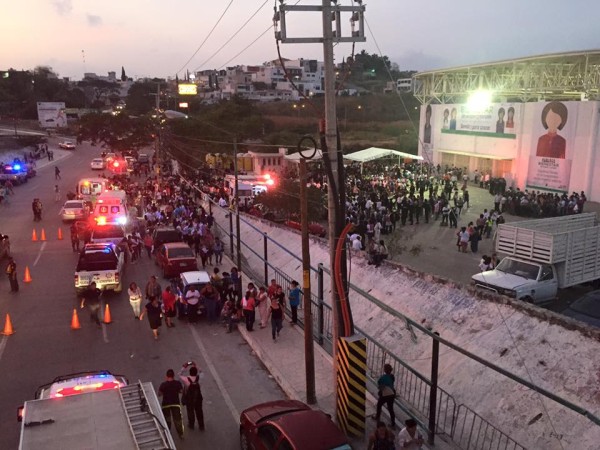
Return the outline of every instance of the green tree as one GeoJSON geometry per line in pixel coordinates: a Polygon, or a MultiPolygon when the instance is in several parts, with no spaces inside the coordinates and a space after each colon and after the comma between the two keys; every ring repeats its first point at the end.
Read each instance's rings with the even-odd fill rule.
{"type": "MultiPolygon", "coordinates": [[[[258,195],[255,200],[255,203],[260,203],[267,207],[268,209],[288,218],[298,219],[300,212],[300,182],[296,179],[282,177],[276,180],[276,184],[266,192],[258,195]]],[[[323,218],[324,206],[322,199],[322,194],[320,190],[310,185],[307,189],[308,216],[310,221],[315,221],[323,218]]]]}
{"type": "Polygon", "coordinates": [[[77,143],[88,140],[94,145],[99,144],[103,147],[107,147],[115,151],[137,150],[150,144],[153,138],[152,135],[155,129],[155,125],[150,118],[144,117],[131,117],[121,113],[117,115],[101,113],[93,113],[84,116],[80,119],[79,128],[77,136],[77,143]]]}
{"type": "Polygon", "coordinates": [[[150,81],[139,81],[135,83],[130,87],[126,100],[126,109],[128,113],[136,115],[143,115],[149,113],[155,108],[156,104],[157,85],[158,83],[161,87],[165,86],[165,80],[155,79],[150,81]]]}

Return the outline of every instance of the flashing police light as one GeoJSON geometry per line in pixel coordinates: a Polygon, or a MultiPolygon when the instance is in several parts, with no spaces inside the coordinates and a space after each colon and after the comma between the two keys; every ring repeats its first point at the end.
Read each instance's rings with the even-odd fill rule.
{"type": "Polygon", "coordinates": [[[102,216],[97,218],[97,224],[100,225],[106,225],[107,221],[106,222],[106,217],[102,216]]]}
{"type": "Polygon", "coordinates": [[[16,165],[13,165],[13,169],[16,170],[20,170],[21,168],[22,167],[18,164],[14,164],[16,165]]]}
{"type": "Polygon", "coordinates": [[[114,167],[119,167],[119,162],[117,161],[116,160],[113,164],[114,167]]]}
{"type": "Polygon", "coordinates": [[[266,182],[267,185],[274,185],[274,180],[270,179],[267,179],[266,182]]]}
{"type": "Polygon", "coordinates": [[[121,225],[125,225],[127,221],[127,218],[122,216],[122,217],[117,218],[117,223],[121,225]]]}

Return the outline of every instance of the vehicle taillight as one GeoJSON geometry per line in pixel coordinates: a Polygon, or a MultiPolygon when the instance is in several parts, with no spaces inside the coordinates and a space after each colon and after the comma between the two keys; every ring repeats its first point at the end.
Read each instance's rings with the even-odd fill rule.
{"type": "Polygon", "coordinates": [[[24,406],[20,406],[18,407],[17,420],[18,422],[22,422],[23,421],[24,413],[24,406]]]}
{"type": "Polygon", "coordinates": [[[78,285],[79,283],[79,277],[76,273],[74,276],[75,285],[78,285]]]}
{"type": "Polygon", "coordinates": [[[120,280],[120,276],[118,272],[116,272],[115,275],[115,282],[117,282],[117,284],[120,280]]]}

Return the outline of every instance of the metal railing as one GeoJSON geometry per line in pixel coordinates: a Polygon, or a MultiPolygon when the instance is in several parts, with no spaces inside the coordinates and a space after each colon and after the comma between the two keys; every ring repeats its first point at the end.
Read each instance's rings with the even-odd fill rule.
{"type": "MultiPolygon", "coordinates": [[[[453,397],[438,386],[436,389],[435,434],[443,433],[450,437],[454,443],[464,450],[525,450],[525,448],[464,404],[457,407],[453,397]]],[[[398,399],[396,403],[399,408],[416,419],[425,429],[430,413],[430,399],[432,383],[429,379],[411,367],[359,328],[355,327],[356,331],[365,336],[367,343],[367,361],[368,389],[375,395],[377,389],[376,381],[382,370],[382,365],[386,362],[392,365],[397,376],[398,399]]],[[[353,292],[390,314],[406,322],[406,326],[414,340],[416,330],[467,357],[549,398],[596,423],[599,419],[588,411],[537,386],[465,350],[442,338],[433,336],[431,332],[399,313],[361,289],[351,284],[350,288],[353,292]]],[[[264,242],[264,255],[259,254],[242,240],[242,244],[250,253],[252,259],[257,258],[264,266],[264,275],[253,270],[254,264],[244,263],[243,250],[242,257],[243,272],[259,283],[267,280],[269,271],[270,278],[275,278],[278,284],[286,287],[294,278],[267,261],[267,241],[301,263],[301,258],[241,216],[243,224],[260,234],[264,242]]],[[[319,286],[316,293],[312,293],[311,303],[314,321],[313,326],[315,340],[328,352],[332,354],[332,330],[333,324],[331,307],[324,302],[323,291],[323,273],[329,274],[329,270],[320,265],[318,268],[311,267],[311,272],[316,273],[319,286]]],[[[235,236],[232,227],[229,231],[215,221],[221,232],[228,236],[235,236]]],[[[213,201],[214,207],[219,208],[213,201]]]]}

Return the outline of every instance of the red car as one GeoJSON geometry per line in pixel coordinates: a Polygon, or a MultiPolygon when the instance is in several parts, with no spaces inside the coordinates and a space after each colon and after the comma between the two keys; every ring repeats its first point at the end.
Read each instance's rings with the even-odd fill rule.
{"type": "Polygon", "coordinates": [[[256,405],[243,411],[240,417],[240,441],[242,450],[351,450],[347,437],[335,424],[328,415],[318,410],[314,410],[304,403],[294,400],[279,400],[256,405]]]}
{"type": "Polygon", "coordinates": [[[162,244],[156,253],[156,263],[162,270],[164,278],[171,278],[178,277],[181,273],[191,271],[198,271],[198,264],[193,251],[186,243],[179,242],[162,244]]]}

